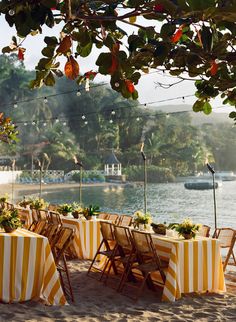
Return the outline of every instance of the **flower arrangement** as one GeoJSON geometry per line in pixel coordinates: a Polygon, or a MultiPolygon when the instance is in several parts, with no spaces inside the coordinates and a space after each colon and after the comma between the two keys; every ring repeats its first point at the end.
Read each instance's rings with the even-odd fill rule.
{"type": "Polygon", "coordinates": [[[72,212],[73,208],[71,204],[63,203],[65,204],[60,204],[57,209],[58,212],[63,215],[66,216],[70,213],[72,212]]]}
{"type": "Polygon", "coordinates": [[[86,219],[91,219],[92,216],[98,216],[100,212],[100,207],[96,205],[88,205],[90,206],[83,209],[83,213],[86,219]]]}
{"type": "Polygon", "coordinates": [[[141,211],[139,210],[135,212],[133,216],[133,219],[135,226],[139,227],[140,225],[144,225],[144,227],[145,229],[147,225],[151,224],[152,220],[152,218],[150,214],[148,213],[145,214],[141,211]]]}
{"type": "Polygon", "coordinates": [[[18,213],[16,209],[12,210],[8,209],[4,209],[0,210],[0,227],[5,229],[6,232],[11,232],[18,228],[22,226],[20,219],[18,216],[18,213]]]}
{"type": "Polygon", "coordinates": [[[19,205],[20,206],[25,208],[31,204],[31,200],[30,199],[26,199],[24,196],[23,200],[22,200],[18,203],[19,205]]]}
{"type": "Polygon", "coordinates": [[[79,203],[73,202],[71,206],[72,206],[72,214],[74,218],[79,219],[77,218],[82,218],[84,217],[83,212],[83,208],[79,203]]]}
{"type": "Polygon", "coordinates": [[[2,195],[0,198],[0,202],[3,203],[8,201],[9,200],[9,196],[6,192],[3,197],[2,195]]]}
{"type": "Polygon", "coordinates": [[[183,238],[188,239],[195,238],[197,230],[198,231],[199,231],[200,225],[198,224],[193,224],[191,220],[188,218],[186,218],[182,223],[174,225],[173,228],[177,231],[179,235],[185,237],[183,238]]]}
{"type": "Polygon", "coordinates": [[[38,210],[41,209],[46,209],[48,207],[48,203],[42,198],[33,198],[29,200],[30,209],[31,208],[33,208],[38,210]]]}

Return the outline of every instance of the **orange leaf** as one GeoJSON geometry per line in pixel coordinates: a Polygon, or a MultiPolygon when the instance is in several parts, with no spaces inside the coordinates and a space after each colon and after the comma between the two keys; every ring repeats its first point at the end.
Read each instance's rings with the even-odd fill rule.
{"type": "Polygon", "coordinates": [[[218,70],[218,65],[215,60],[211,62],[210,72],[212,76],[216,75],[216,74],[218,70]]]}
{"type": "Polygon", "coordinates": [[[91,80],[93,80],[97,74],[97,72],[94,72],[91,70],[89,71],[84,74],[85,78],[87,78],[91,80]]]}
{"type": "Polygon", "coordinates": [[[128,92],[132,94],[135,90],[135,88],[132,82],[133,81],[127,80],[125,80],[125,84],[128,91],[128,92]]]}
{"type": "Polygon", "coordinates": [[[19,47],[18,50],[18,59],[20,60],[24,60],[24,55],[25,49],[21,47],[19,47]]]}
{"type": "Polygon", "coordinates": [[[182,27],[181,29],[179,28],[171,38],[171,42],[175,43],[179,41],[182,36],[183,32],[182,31],[182,27]]]}
{"type": "Polygon", "coordinates": [[[77,61],[72,57],[74,56],[70,56],[68,59],[67,63],[65,65],[64,69],[65,75],[66,75],[68,79],[74,80],[79,74],[79,65],[77,61]]]}
{"type": "Polygon", "coordinates": [[[56,51],[58,52],[56,53],[66,54],[70,49],[72,45],[72,43],[71,36],[68,35],[64,37],[60,43],[60,44],[56,51]]]}

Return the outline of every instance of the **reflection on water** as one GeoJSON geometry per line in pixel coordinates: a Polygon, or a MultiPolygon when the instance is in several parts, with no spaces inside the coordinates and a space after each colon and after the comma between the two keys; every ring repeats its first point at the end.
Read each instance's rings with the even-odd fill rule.
{"type": "MultiPolygon", "coordinates": [[[[148,210],[154,218],[154,222],[176,222],[186,217],[190,217],[196,222],[207,224],[213,227],[214,223],[213,190],[186,190],[183,183],[168,183],[166,184],[148,184],[147,194],[148,198],[147,200],[148,210]]],[[[125,187],[121,185],[115,186],[102,186],[104,187],[83,187],[83,192],[82,196],[84,205],[95,204],[99,205],[103,211],[131,214],[138,209],[143,209],[143,186],[131,187],[125,187]]],[[[236,228],[236,180],[229,182],[223,182],[223,186],[216,190],[216,198],[217,208],[218,226],[231,227],[236,228]]],[[[58,203],[79,201],[79,189],[74,189],[44,192],[44,198],[51,203],[58,203]]]]}

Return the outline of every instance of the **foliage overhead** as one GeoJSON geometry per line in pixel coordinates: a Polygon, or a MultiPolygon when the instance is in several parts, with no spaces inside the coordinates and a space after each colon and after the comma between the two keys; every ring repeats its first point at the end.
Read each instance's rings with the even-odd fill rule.
{"type": "MultiPolygon", "coordinates": [[[[195,79],[197,101],[193,106],[194,112],[202,111],[208,115],[211,111],[210,99],[221,96],[224,104],[236,105],[236,53],[235,49],[236,21],[236,0],[136,0],[116,1],[106,0],[101,1],[71,0],[13,1],[3,0],[0,3],[0,13],[4,14],[10,27],[16,26],[17,33],[22,39],[19,43],[14,36],[11,45],[2,49],[3,53],[17,52],[20,60],[24,59],[25,49],[21,46],[25,37],[42,33],[43,24],[52,28],[57,24],[62,23],[62,30],[60,38],[45,36],[45,46],[42,52],[43,57],[39,61],[36,67],[36,77],[31,83],[31,88],[40,87],[44,84],[50,86],[55,85],[55,78],[63,75],[58,57],[65,56],[66,62],[63,69],[66,76],[79,84],[87,82],[96,76],[95,72],[89,71],[83,75],[79,75],[80,57],[85,57],[90,55],[94,47],[100,48],[100,52],[97,58],[98,73],[110,76],[111,87],[125,97],[137,99],[138,94],[134,86],[138,83],[142,72],[147,73],[152,69],[160,68],[168,71],[172,76],[195,79]],[[126,24],[132,25],[136,30],[130,34],[126,33],[126,24]],[[74,53],[71,48],[76,48],[74,53]]],[[[229,116],[236,120],[236,112],[232,112],[229,116]]]]}

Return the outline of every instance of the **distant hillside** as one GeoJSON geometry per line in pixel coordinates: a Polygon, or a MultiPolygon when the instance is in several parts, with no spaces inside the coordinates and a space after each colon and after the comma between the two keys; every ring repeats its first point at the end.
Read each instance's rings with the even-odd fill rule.
{"type": "Polygon", "coordinates": [[[228,113],[219,113],[213,112],[209,115],[206,115],[202,112],[196,113],[192,111],[192,105],[185,104],[181,104],[177,105],[169,105],[153,106],[148,109],[156,111],[162,111],[167,113],[171,113],[181,111],[191,112],[192,121],[192,125],[200,125],[208,123],[212,124],[217,123],[232,123],[233,125],[233,120],[229,118],[228,113]]]}

